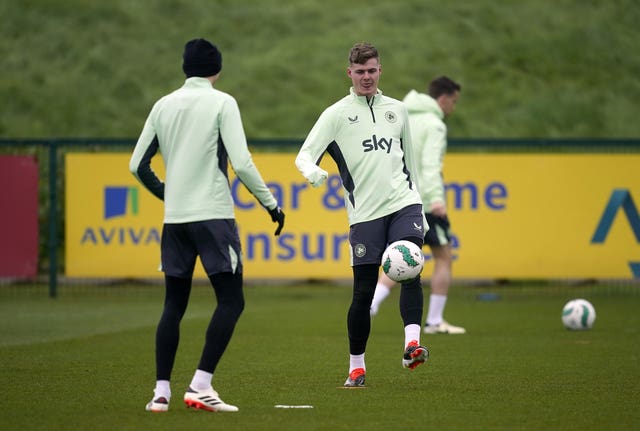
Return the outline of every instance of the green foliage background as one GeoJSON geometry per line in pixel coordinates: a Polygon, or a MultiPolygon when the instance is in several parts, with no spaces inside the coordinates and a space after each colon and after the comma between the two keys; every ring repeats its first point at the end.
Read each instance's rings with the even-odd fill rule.
{"type": "Polygon", "coordinates": [[[195,37],[209,38],[223,51],[223,73],[217,87],[234,95],[240,104],[248,138],[304,138],[322,109],[347,93],[350,82],[346,76],[347,52],[354,42],[368,40],[379,47],[384,72],[379,86],[386,94],[400,99],[411,88],[423,89],[430,79],[443,73],[461,82],[464,91],[456,115],[450,118],[451,138],[640,138],[640,122],[636,121],[640,96],[640,57],[636,53],[639,36],[640,9],[634,0],[585,1],[579,0],[402,0],[398,1],[288,0],[114,0],[107,2],[76,0],[16,0],[0,2],[0,55],[3,64],[0,82],[0,138],[80,137],[105,138],[136,138],[154,101],[182,84],[181,55],[185,41],[195,37]]]}

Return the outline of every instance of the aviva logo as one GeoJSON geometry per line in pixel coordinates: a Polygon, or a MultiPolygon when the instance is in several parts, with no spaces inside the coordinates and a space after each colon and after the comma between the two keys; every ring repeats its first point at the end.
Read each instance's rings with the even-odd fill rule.
{"type": "MultiPolygon", "coordinates": [[[[85,226],[80,241],[80,245],[107,246],[137,246],[153,244],[160,244],[160,231],[155,227],[119,225],[126,222],[126,218],[124,221],[114,221],[110,223],[103,222],[100,226],[85,226]]],[[[104,186],[104,220],[108,220],[129,215],[137,216],[139,212],[138,188],[131,186],[104,186]]]]}
{"type": "MultiPolygon", "coordinates": [[[[605,242],[614,220],[617,213],[622,209],[626,217],[637,242],[640,243],[640,216],[628,189],[614,189],[591,240],[591,244],[600,244],[605,242]]],[[[640,278],[640,262],[628,262],[634,277],[640,278]]]]}
{"type": "Polygon", "coordinates": [[[106,186],[104,190],[104,218],[109,219],[115,217],[127,215],[127,208],[130,215],[138,215],[138,190],[136,187],[116,186],[106,186]]]}

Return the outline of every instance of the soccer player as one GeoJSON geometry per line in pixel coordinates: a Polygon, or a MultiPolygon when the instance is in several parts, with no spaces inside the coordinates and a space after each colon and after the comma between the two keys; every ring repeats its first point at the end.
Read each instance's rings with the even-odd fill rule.
{"type": "Polygon", "coordinates": [[[212,386],[213,373],[229,342],[244,305],[241,247],[227,171],[229,161],[237,176],[269,213],[273,222],[278,223],[275,235],[279,235],[284,223],[284,215],[253,162],[248,149],[238,106],[233,96],[212,88],[220,75],[223,57],[217,47],[205,39],[193,39],[186,43],[183,55],[183,70],[186,76],[184,85],[156,102],[147,119],[130,160],[129,170],[149,191],[164,202],[164,222],[161,241],[161,263],[165,278],[165,298],[164,307],[156,332],[156,384],[153,398],[146,406],[146,411],[167,412],[171,396],[170,380],[179,341],[180,323],[188,304],[194,268],[198,255],[214,290],[217,303],[205,335],[205,342],[198,366],[183,399],[187,406],[211,411],[234,412],[239,408],[223,402],[212,386]],[[151,168],[151,159],[159,149],[167,172],[163,183],[151,168]]]}
{"type": "MultiPolygon", "coordinates": [[[[420,168],[416,173],[420,178],[420,192],[428,223],[431,229],[425,235],[424,242],[430,247],[434,261],[434,267],[431,279],[431,291],[424,329],[425,334],[445,333],[450,334],[466,334],[465,328],[449,324],[443,317],[452,275],[452,257],[450,223],[447,214],[442,169],[447,146],[447,128],[443,120],[453,113],[461,91],[461,86],[446,76],[442,76],[430,81],[428,95],[412,90],[403,98],[408,109],[412,133],[420,154],[420,168]]],[[[395,283],[382,273],[378,281],[371,309],[372,316],[376,314],[381,303],[389,294],[395,283]]]]}
{"type": "MultiPolygon", "coordinates": [[[[347,73],[352,83],[349,94],[324,110],[306,138],[295,160],[296,167],[313,187],[323,185],[328,173],[317,165],[325,152],[331,156],[339,170],[343,186],[350,229],[349,237],[353,272],[353,295],[347,318],[349,349],[349,374],[344,387],[361,387],[365,385],[365,351],[370,332],[370,308],[383,252],[389,243],[403,239],[411,241],[422,247],[424,232],[428,227],[424,219],[422,205],[413,174],[415,163],[406,107],[399,101],[383,95],[377,86],[382,70],[377,49],[369,43],[356,43],[350,51],[347,73]]],[[[423,294],[419,277],[402,284],[400,310],[404,325],[403,366],[412,369],[428,360],[428,349],[419,344],[423,306],[423,294]]]]}

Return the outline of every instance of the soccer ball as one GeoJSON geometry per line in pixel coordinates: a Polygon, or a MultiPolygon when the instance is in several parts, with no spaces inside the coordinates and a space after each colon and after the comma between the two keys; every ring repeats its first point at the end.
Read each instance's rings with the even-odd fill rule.
{"type": "Polygon", "coordinates": [[[424,266],[424,255],[420,247],[412,242],[405,240],[402,240],[391,243],[386,249],[383,254],[381,263],[384,272],[392,281],[401,282],[411,280],[419,276],[424,266]]]}
{"type": "Polygon", "coordinates": [[[593,326],[596,316],[595,308],[593,306],[590,302],[584,299],[573,299],[565,305],[562,311],[562,323],[567,329],[574,330],[584,330],[589,329],[593,326]]]}

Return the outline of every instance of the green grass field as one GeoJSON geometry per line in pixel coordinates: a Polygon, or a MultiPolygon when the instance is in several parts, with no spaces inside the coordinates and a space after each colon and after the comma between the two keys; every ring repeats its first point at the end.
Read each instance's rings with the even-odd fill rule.
{"type": "Polygon", "coordinates": [[[143,410],[154,389],[153,345],[155,326],[161,310],[163,288],[156,286],[62,288],[58,299],[49,299],[43,290],[5,286],[0,291],[0,384],[4,392],[0,402],[2,430],[170,430],[181,429],[268,430],[567,430],[636,430],[640,428],[640,380],[638,286],[569,286],[539,285],[475,287],[458,285],[451,293],[446,315],[451,321],[466,326],[469,334],[461,336],[435,335],[421,340],[431,348],[431,360],[413,372],[401,368],[403,337],[395,290],[374,321],[367,354],[367,389],[340,390],[347,373],[346,313],[350,297],[350,287],[325,284],[302,284],[284,286],[249,285],[246,289],[247,306],[213,383],[225,400],[241,407],[237,414],[218,414],[185,409],[181,399],[199,357],[203,336],[215,299],[207,286],[196,286],[183,324],[181,342],[173,377],[173,400],[168,414],[150,414],[143,410]],[[570,332],[561,327],[560,314],[565,301],[575,297],[587,297],[597,308],[597,321],[592,331],[570,332]],[[499,293],[499,301],[479,301],[477,295],[483,292],[499,293]],[[314,409],[276,409],[276,405],[313,405],[314,409]]]}

